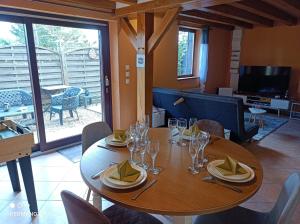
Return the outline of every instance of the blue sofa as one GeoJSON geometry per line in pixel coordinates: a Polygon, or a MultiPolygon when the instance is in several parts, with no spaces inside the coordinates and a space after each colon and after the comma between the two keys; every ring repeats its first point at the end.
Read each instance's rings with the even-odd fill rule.
{"type": "Polygon", "coordinates": [[[166,118],[173,117],[178,118],[182,117],[188,119],[191,117],[195,117],[199,119],[211,119],[219,122],[227,129],[231,130],[231,134],[230,136],[231,140],[238,142],[248,140],[258,133],[258,126],[244,121],[244,107],[242,99],[233,97],[227,97],[215,95],[198,93],[193,92],[162,88],[153,88],[153,102],[154,106],[166,109],[166,118]],[[174,102],[180,98],[184,98],[184,101],[174,106],[174,102]]]}

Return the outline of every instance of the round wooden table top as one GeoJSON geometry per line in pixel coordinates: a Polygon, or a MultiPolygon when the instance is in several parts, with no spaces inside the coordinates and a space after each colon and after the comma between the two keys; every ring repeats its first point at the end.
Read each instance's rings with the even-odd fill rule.
{"type": "MultiPolygon", "coordinates": [[[[231,184],[241,189],[242,193],[236,192],[222,186],[212,183],[205,182],[201,179],[209,174],[205,169],[196,175],[192,175],[188,170],[191,160],[187,147],[180,147],[174,144],[172,146],[168,141],[169,132],[167,128],[155,128],[149,130],[150,139],[156,139],[160,141],[160,151],[157,158],[156,165],[162,168],[162,172],[158,175],[152,175],[149,171],[147,182],[157,178],[156,183],[142,194],[135,200],[131,199],[142,186],[128,190],[114,190],[107,187],[98,179],[92,179],[91,176],[108,167],[111,162],[120,162],[129,158],[129,153],[126,147],[122,148],[114,148],[111,146],[107,146],[104,139],[97,142],[88,149],[82,157],[80,167],[82,176],[87,185],[95,192],[99,193],[102,197],[117,204],[133,209],[150,213],[179,216],[183,216],[213,213],[221,211],[237,206],[255,194],[261,185],[263,173],[261,166],[253,154],[241,146],[231,141],[220,138],[216,138],[213,142],[206,147],[205,153],[209,160],[221,159],[228,155],[244,163],[253,167],[256,175],[254,179],[250,182],[241,184],[231,184]],[[106,146],[117,150],[113,151],[98,147],[98,145],[106,146]]],[[[146,158],[149,165],[150,159],[146,158]]]]}

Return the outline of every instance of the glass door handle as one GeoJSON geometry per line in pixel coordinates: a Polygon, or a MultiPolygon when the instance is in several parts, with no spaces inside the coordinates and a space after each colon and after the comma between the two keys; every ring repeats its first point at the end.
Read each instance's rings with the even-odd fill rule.
{"type": "Polygon", "coordinates": [[[105,75],[105,86],[108,87],[110,86],[109,80],[107,75],[106,77],[105,75]]]}

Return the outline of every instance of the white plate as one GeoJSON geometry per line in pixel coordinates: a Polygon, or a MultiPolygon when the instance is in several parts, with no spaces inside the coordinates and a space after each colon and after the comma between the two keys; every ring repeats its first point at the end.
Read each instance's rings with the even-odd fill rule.
{"type": "Polygon", "coordinates": [[[141,173],[141,174],[138,179],[134,182],[126,182],[117,180],[110,178],[109,177],[116,167],[118,165],[113,165],[115,166],[112,166],[107,169],[101,174],[100,179],[104,185],[105,185],[111,188],[118,189],[127,189],[132,188],[138,186],[144,182],[147,178],[147,171],[142,168],[135,165],[131,166],[134,168],[140,171],[141,173]]]}
{"type": "Polygon", "coordinates": [[[230,182],[243,183],[251,181],[255,176],[255,172],[248,166],[242,163],[240,163],[238,164],[246,170],[246,171],[250,173],[250,176],[248,177],[247,178],[248,174],[236,175],[230,175],[226,176],[221,174],[216,167],[224,162],[224,160],[214,160],[207,165],[207,171],[212,175],[222,180],[228,181],[230,182]]]}
{"type": "Polygon", "coordinates": [[[114,137],[114,135],[110,135],[106,137],[105,140],[106,144],[113,146],[119,147],[123,147],[127,146],[127,142],[125,141],[126,142],[121,142],[113,141],[114,137]]]}

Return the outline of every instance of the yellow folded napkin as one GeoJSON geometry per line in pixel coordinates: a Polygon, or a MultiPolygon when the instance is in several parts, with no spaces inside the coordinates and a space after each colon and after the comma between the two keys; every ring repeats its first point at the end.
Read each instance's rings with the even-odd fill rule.
{"type": "Polygon", "coordinates": [[[216,168],[222,175],[226,176],[233,175],[237,175],[246,174],[248,173],[244,168],[239,165],[238,161],[234,159],[229,156],[226,156],[224,163],[220,164],[221,165],[216,166],[216,168]]]}
{"type": "Polygon", "coordinates": [[[137,170],[132,167],[128,161],[129,160],[126,160],[119,164],[118,164],[117,168],[110,176],[110,178],[127,182],[133,182],[137,180],[137,179],[140,175],[140,171],[137,170]]]}
{"type": "Polygon", "coordinates": [[[113,135],[114,136],[112,141],[124,143],[123,142],[127,141],[126,140],[126,131],[124,130],[114,130],[113,135]]]}
{"type": "Polygon", "coordinates": [[[183,134],[186,136],[193,136],[191,135],[196,134],[200,133],[200,130],[197,125],[194,125],[188,129],[185,130],[183,134]]]}

